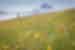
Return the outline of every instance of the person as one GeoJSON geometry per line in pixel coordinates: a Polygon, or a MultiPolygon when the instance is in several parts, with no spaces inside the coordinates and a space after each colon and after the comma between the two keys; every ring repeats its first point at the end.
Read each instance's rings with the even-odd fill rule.
{"type": "Polygon", "coordinates": [[[20,12],[18,12],[16,17],[19,19],[20,17],[20,12]]]}

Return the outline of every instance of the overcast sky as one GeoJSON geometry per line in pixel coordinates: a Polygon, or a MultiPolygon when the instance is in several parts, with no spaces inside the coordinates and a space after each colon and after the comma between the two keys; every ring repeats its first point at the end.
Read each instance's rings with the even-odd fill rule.
{"type": "Polygon", "coordinates": [[[45,2],[49,3],[52,7],[51,9],[56,10],[67,8],[70,8],[75,7],[75,0],[0,0],[0,10],[5,10],[3,11],[11,12],[11,15],[3,15],[5,16],[0,15],[0,21],[2,18],[2,21],[5,17],[5,19],[12,18],[12,16],[15,16],[15,13],[18,12],[24,12],[25,10],[25,14],[27,12],[30,12],[34,10],[35,9],[37,9],[41,11],[42,10],[44,10],[40,8],[40,5],[45,2]],[[10,18],[10,16],[11,16],[11,17],[10,18]]]}

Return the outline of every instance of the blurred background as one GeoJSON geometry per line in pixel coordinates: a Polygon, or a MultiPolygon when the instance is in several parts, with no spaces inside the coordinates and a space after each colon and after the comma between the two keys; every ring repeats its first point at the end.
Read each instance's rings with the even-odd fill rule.
{"type": "Polygon", "coordinates": [[[75,7],[75,0],[0,0],[0,20],[8,20],[9,19],[16,18],[16,17],[19,12],[20,16],[29,16],[35,14],[47,12],[49,12],[61,10],[68,8],[70,8],[75,7]]]}
{"type": "Polygon", "coordinates": [[[0,48],[2,48],[3,46],[4,50],[6,50],[8,48],[13,48],[13,49],[8,49],[11,50],[16,50],[18,49],[14,49],[16,48],[21,48],[19,49],[18,50],[24,50],[26,49],[24,48],[29,48],[25,50],[29,50],[75,50],[75,0],[0,0],[0,48]],[[30,49],[33,48],[35,49],[30,49]]]}

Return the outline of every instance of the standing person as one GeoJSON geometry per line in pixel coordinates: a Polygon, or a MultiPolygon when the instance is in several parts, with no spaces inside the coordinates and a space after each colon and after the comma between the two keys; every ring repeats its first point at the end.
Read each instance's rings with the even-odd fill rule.
{"type": "Polygon", "coordinates": [[[17,14],[16,18],[19,19],[20,17],[20,12],[17,12],[17,14]]]}

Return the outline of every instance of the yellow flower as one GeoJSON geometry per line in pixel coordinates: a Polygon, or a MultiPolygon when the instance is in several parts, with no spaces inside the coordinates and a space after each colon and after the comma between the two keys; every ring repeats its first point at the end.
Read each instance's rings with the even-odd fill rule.
{"type": "Polygon", "coordinates": [[[40,32],[38,32],[34,34],[34,38],[40,38],[40,32]]]}
{"type": "Polygon", "coordinates": [[[48,45],[48,49],[46,50],[52,50],[52,47],[48,45]]]}

